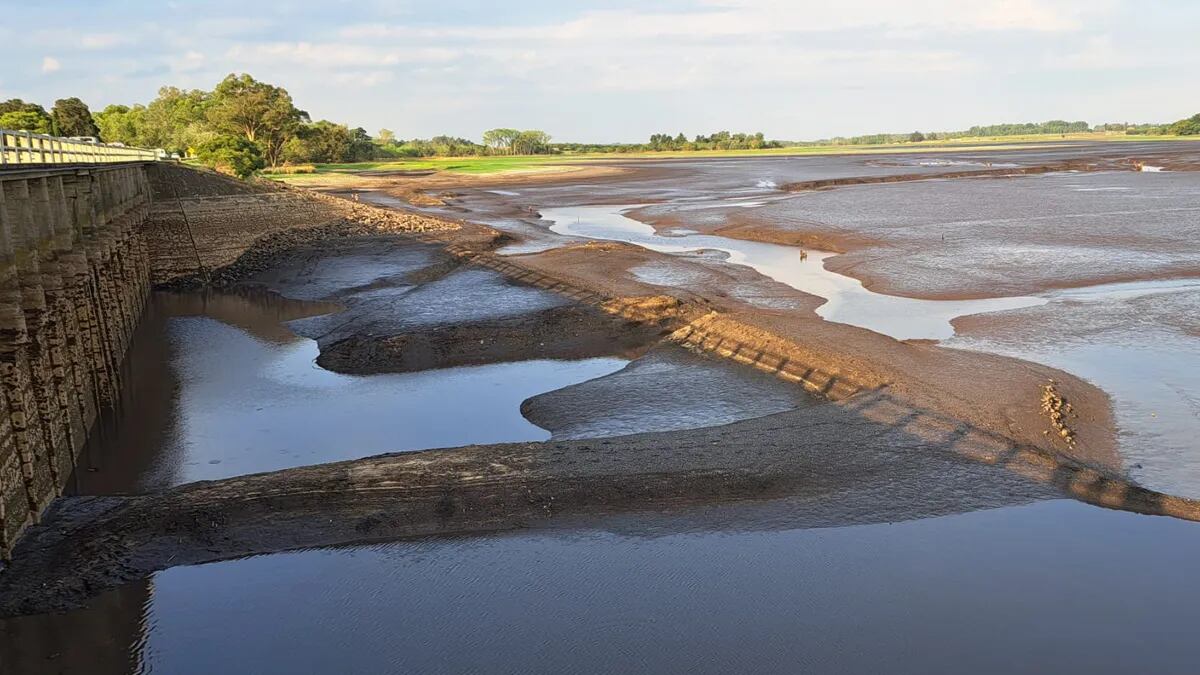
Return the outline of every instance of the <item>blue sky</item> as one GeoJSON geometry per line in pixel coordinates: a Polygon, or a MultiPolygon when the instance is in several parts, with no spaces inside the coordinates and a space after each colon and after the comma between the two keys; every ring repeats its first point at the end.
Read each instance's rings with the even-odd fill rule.
{"type": "Polygon", "coordinates": [[[944,130],[984,123],[1062,118],[1102,121],[1168,121],[1199,112],[1200,3],[1192,0],[830,0],[498,1],[254,0],[80,1],[0,2],[0,99],[20,97],[50,106],[57,97],[80,96],[96,110],[112,103],[147,102],[161,85],[208,88],[229,72],[244,72],[286,87],[309,114],[376,131],[385,126],[402,138],[448,133],[477,139],[484,129],[499,126],[543,129],[562,141],[635,141],[657,132],[764,131],[770,138],[805,139],[881,131],[944,130]]]}

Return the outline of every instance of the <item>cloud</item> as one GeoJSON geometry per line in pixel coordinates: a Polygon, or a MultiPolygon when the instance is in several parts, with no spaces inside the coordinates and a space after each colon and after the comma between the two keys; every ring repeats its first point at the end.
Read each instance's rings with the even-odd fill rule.
{"type": "Polygon", "coordinates": [[[331,69],[342,67],[376,67],[423,63],[440,63],[452,60],[460,54],[455,50],[434,46],[421,47],[413,46],[392,49],[343,43],[272,42],[236,44],[227,51],[226,58],[244,65],[278,63],[284,63],[331,69]]]}
{"type": "Polygon", "coordinates": [[[206,58],[204,54],[195,50],[189,50],[181,56],[173,57],[169,59],[171,70],[178,73],[184,73],[195,72],[202,69],[206,63],[206,58]]]}
{"type": "Polygon", "coordinates": [[[84,49],[91,50],[99,50],[108,49],[129,44],[133,42],[129,36],[116,33],[90,33],[80,36],[78,41],[80,46],[84,49]]]}
{"type": "Polygon", "coordinates": [[[61,69],[61,65],[57,58],[46,56],[42,59],[41,70],[44,73],[53,73],[58,71],[61,69]]]}
{"type": "Polygon", "coordinates": [[[347,26],[340,31],[342,38],[428,40],[602,42],[671,38],[695,41],[735,37],[765,38],[810,33],[875,28],[906,32],[923,31],[948,33],[1013,31],[1024,32],[1062,32],[1080,30],[1085,12],[1102,13],[1111,1],[1049,0],[913,0],[905,3],[892,0],[842,0],[838,2],[804,3],[791,0],[710,0],[687,12],[650,12],[639,10],[591,10],[576,18],[551,24],[519,26],[470,25],[435,27],[371,23],[347,26]]]}

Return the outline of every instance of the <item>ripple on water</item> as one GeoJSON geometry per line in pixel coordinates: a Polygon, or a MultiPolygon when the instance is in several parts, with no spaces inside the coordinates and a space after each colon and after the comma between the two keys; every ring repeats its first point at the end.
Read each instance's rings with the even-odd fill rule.
{"type": "Polygon", "coordinates": [[[5,662],[42,668],[46,652],[65,653],[60,659],[90,664],[88,672],[109,675],[97,664],[118,662],[125,651],[147,672],[195,673],[394,672],[595,672],[689,673],[1011,672],[1017,662],[1048,672],[1190,672],[1196,657],[1191,628],[1200,620],[1200,590],[1193,563],[1200,554],[1200,529],[1193,523],[1107,510],[1069,501],[1048,502],[891,524],[809,529],[680,533],[655,528],[656,516],[643,516],[631,534],[592,530],[400,542],[367,547],[294,552],[166,570],[132,593],[145,603],[96,600],[106,612],[78,612],[1,621],[5,662]]]}

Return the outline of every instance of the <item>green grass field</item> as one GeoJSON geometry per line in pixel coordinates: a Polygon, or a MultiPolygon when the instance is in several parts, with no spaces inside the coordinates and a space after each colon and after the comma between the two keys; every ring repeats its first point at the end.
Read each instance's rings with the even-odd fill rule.
{"type": "Polygon", "coordinates": [[[819,145],[753,150],[678,151],[507,156],[455,157],[437,157],[341,164],[316,164],[315,172],[298,174],[262,173],[263,177],[298,184],[312,183],[331,184],[342,182],[352,183],[361,172],[388,171],[423,171],[430,170],[453,175],[480,175],[552,171],[558,166],[596,160],[626,160],[630,159],[759,156],[791,156],[845,154],[871,154],[952,151],[1001,145],[1016,149],[1043,146],[1065,141],[1139,141],[1184,140],[1176,136],[1131,136],[1120,134],[1077,133],[1064,135],[1041,135],[981,137],[882,145],[819,145]]]}

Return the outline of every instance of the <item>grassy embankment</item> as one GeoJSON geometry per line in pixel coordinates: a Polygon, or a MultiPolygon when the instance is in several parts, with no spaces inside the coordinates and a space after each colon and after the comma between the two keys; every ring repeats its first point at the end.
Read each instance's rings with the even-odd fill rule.
{"type": "Polygon", "coordinates": [[[999,145],[1014,149],[1042,146],[1065,141],[1140,141],[1183,140],[1185,137],[1112,134],[1100,134],[1090,133],[980,137],[880,145],[811,145],[755,150],[652,151],[617,153],[572,153],[552,155],[437,157],[338,164],[317,164],[307,173],[263,173],[263,177],[295,184],[319,183],[324,185],[335,184],[343,177],[347,183],[352,182],[363,172],[390,172],[431,171],[455,175],[481,175],[544,172],[563,170],[563,165],[592,160],[621,160],[632,159],[754,156],[784,156],[897,153],[953,151],[999,145]]]}

